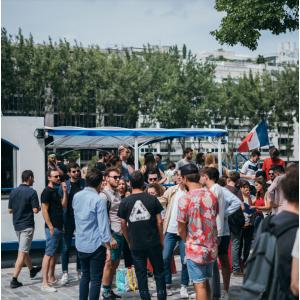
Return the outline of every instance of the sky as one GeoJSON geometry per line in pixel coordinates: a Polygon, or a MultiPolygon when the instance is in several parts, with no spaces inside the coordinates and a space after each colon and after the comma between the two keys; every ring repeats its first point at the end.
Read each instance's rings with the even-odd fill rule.
{"type": "Polygon", "coordinates": [[[232,47],[218,44],[214,37],[210,35],[210,31],[217,29],[224,14],[217,12],[214,8],[215,1],[211,0],[1,0],[1,26],[6,28],[9,33],[15,35],[20,27],[24,35],[28,36],[31,32],[35,42],[48,41],[49,35],[55,42],[64,37],[70,42],[76,40],[84,46],[97,45],[103,48],[118,46],[123,47],[141,47],[148,44],[163,46],[168,46],[176,44],[180,47],[184,44],[195,54],[208,51],[213,51],[221,48],[244,55],[257,56],[258,54],[267,55],[275,54],[281,42],[289,42],[299,44],[299,31],[276,36],[264,31],[258,43],[258,49],[253,52],[246,48],[241,46],[232,47]]]}

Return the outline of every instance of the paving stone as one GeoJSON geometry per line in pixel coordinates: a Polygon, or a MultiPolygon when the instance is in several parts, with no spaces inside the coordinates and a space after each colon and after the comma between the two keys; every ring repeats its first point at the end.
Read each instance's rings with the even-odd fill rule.
{"type": "MultiPolygon", "coordinates": [[[[79,291],[79,283],[77,279],[76,264],[72,262],[69,266],[70,283],[62,287],[57,287],[58,292],[49,294],[43,293],[40,289],[42,280],[40,272],[35,280],[30,280],[27,270],[29,269],[23,269],[18,280],[25,286],[17,289],[10,289],[9,285],[13,268],[1,269],[2,284],[1,288],[2,298],[4,300],[19,300],[23,299],[38,300],[67,300],[78,299],[79,291]]],[[[169,300],[180,300],[180,278],[181,274],[180,269],[180,257],[176,255],[176,266],[178,271],[177,274],[173,275],[173,280],[172,289],[173,295],[168,297],[169,300]]],[[[231,280],[229,298],[231,300],[239,300],[240,287],[242,283],[242,278],[232,276],[231,280]]],[[[134,292],[122,293],[122,299],[137,300],[141,300],[138,291],[134,292]]],[[[151,296],[155,291],[155,282],[153,278],[149,278],[149,288],[151,296]]],[[[61,265],[57,265],[56,270],[57,278],[59,279],[61,275],[61,265]]],[[[189,285],[188,290],[189,294],[195,293],[193,287],[189,285]]],[[[152,299],[156,299],[154,296],[152,299]]],[[[221,280],[222,276],[220,276],[221,280]]]]}

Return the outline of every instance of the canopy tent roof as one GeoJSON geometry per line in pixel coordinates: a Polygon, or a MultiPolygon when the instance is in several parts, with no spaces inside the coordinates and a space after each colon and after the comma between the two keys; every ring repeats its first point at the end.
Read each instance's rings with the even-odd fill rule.
{"type": "Polygon", "coordinates": [[[53,136],[54,141],[46,146],[48,148],[53,148],[57,149],[62,148],[92,149],[105,148],[113,148],[122,145],[126,145],[134,147],[167,139],[183,137],[223,137],[227,135],[227,131],[222,129],[212,129],[208,128],[200,129],[196,128],[188,129],[184,128],[180,129],[144,128],[129,129],[118,127],[110,127],[88,128],[66,126],[64,127],[44,127],[49,136],[53,136]]]}

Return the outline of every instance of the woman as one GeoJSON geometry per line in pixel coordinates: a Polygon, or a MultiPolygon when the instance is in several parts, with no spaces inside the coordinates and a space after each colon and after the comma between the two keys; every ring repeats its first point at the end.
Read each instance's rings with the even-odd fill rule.
{"type": "Polygon", "coordinates": [[[243,199],[243,211],[245,219],[245,222],[244,227],[242,230],[242,234],[240,246],[240,257],[242,256],[243,257],[242,261],[244,265],[249,255],[251,247],[251,245],[254,235],[254,223],[256,211],[255,209],[251,209],[253,196],[251,196],[250,191],[250,185],[248,181],[241,181],[240,184],[240,189],[242,193],[243,199]]]}
{"type": "Polygon", "coordinates": [[[252,201],[252,205],[251,208],[255,208],[257,212],[256,211],[256,215],[254,225],[254,234],[255,234],[258,228],[260,223],[264,218],[266,216],[270,213],[271,205],[269,201],[267,199],[267,193],[266,182],[263,177],[259,177],[255,179],[255,185],[256,193],[255,197],[252,201]]]}

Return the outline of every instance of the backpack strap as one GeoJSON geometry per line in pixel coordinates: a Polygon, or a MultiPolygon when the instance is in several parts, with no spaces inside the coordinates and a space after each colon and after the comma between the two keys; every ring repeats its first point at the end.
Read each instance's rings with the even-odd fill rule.
{"type": "Polygon", "coordinates": [[[107,209],[108,215],[111,207],[111,204],[112,200],[108,192],[104,190],[102,190],[101,193],[102,193],[106,196],[107,200],[107,209]]]}

